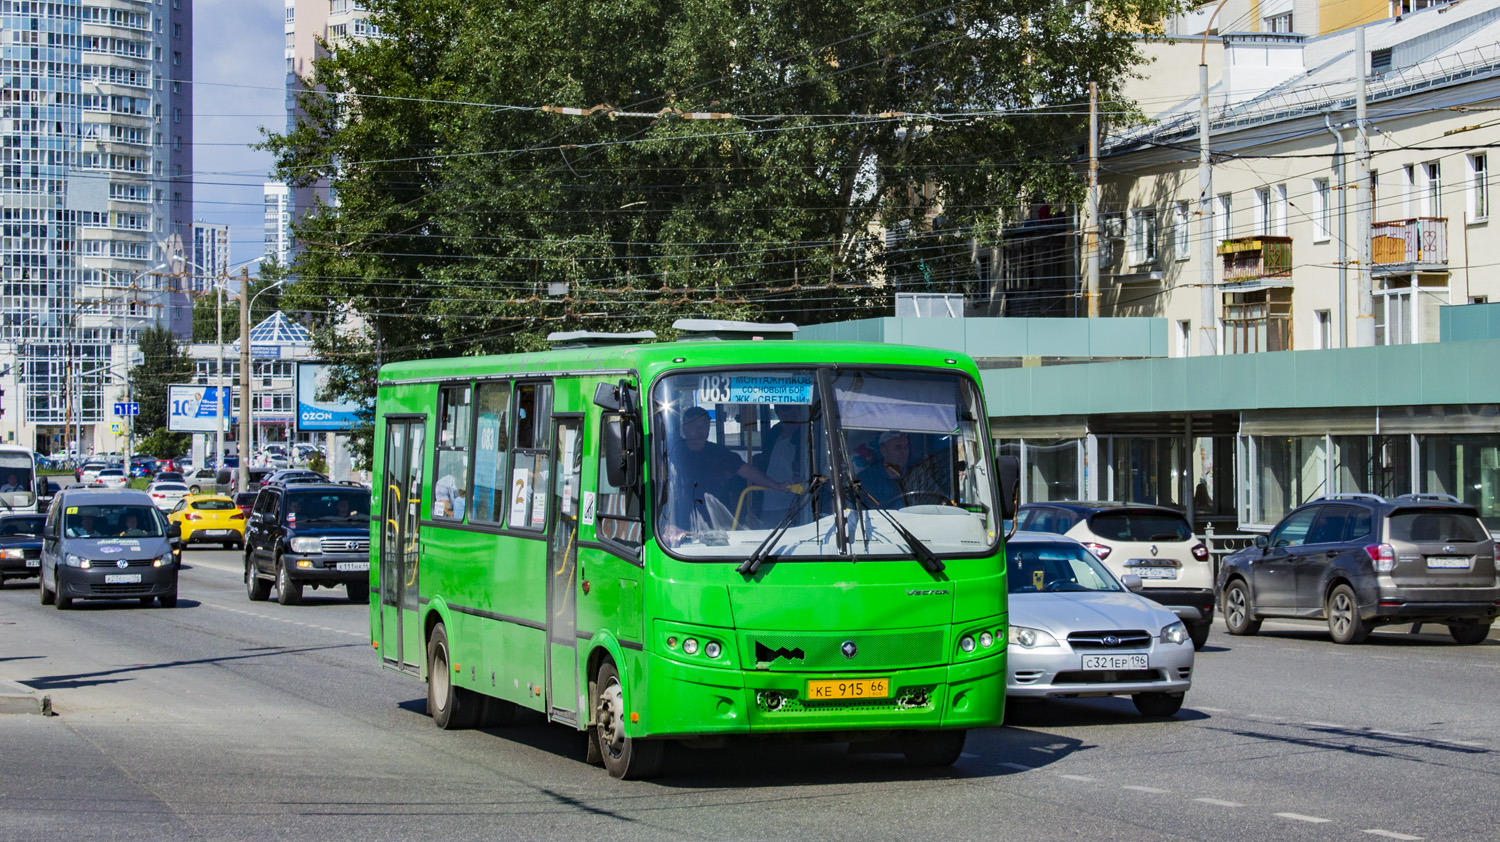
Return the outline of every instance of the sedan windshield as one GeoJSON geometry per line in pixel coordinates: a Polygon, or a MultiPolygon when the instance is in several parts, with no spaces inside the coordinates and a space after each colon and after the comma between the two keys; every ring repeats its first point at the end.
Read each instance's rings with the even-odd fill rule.
{"type": "Polygon", "coordinates": [[[1123,590],[1118,582],[1095,557],[1080,545],[1071,543],[1048,543],[1016,542],[1007,546],[1008,566],[1008,591],[1014,594],[1020,593],[1100,591],[1110,592],[1123,590]]]}
{"type": "Polygon", "coordinates": [[[156,506],[146,505],[84,505],[67,507],[63,522],[63,530],[66,537],[87,538],[111,538],[160,537],[165,534],[165,527],[156,506]]]}
{"type": "Polygon", "coordinates": [[[994,502],[977,390],[969,380],[953,373],[912,370],[846,369],[828,375],[809,369],[748,369],[667,376],[653,392],[653,486],[662,542],[677,555],[727,561],[763,556],[777,559],[810,556],[902,557],[983,553],[995,542],[994,502]],[[823,395],[832,395],[836,406],[828,408],[823,395]]]}

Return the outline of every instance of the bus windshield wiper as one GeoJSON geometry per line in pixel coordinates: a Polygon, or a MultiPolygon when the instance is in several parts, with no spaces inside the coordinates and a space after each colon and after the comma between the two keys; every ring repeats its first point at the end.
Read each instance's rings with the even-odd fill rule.
{"type": "Polygon", "coordinates": [[[826,477],[814,475],[781,519],[759,546],[736,569],[740,574],[753,576],[769,556],[770,550],[775,547],[796,518],[821,485],[826,482],[826,477]]]}
{"type": "MultiPolygon", "coordinates": [[[[860,483],[856,480],[849,484],[855,504],[855,512],[857,520],[861,507],[865,512],[878,511],[907,544],[921,565],[929,572],[934,574],[941,573],[945,568],[945,563],[917,537],[907,529],[884,508],[878,505],[865,507],[859,503],[860,496],[865,493],[860,483]]],[[[864,527],[866,543],[868,546],[869,528],[864,527]]]]}

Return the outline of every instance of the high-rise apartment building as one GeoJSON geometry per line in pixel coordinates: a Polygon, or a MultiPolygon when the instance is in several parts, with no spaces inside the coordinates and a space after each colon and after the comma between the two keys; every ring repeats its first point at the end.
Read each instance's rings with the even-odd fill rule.
{"type": "Polygon", "coordinates": [[[264,199],[264,255],[275,260],[279,265],[286,266],[291,257],[291,189],[283,182],[266,182],[263,187],[264,199]]]}
{"type": "Polygon", "coordinates": [[[214,288],[215,279],[229,274],[230,260],[230,238],[228,225],[195,222],[192,226],[191,266],[187,267],[183,285],[186,292],[193,294],[208,292],[214,288]]]}
{"type": "Polygon", "coordinates": [[[186,332],[192,320],[187,300],[172,284],[173,261],[192,232],[192,0],[0,0],[0,291],[0,334],[20,375],[19,410],[3,424],[17,442],[55,449],[63,438],[64,421],[76,423],[86,449],[95,424],[109,420],[104,395],[124,378],[130,345],[143,329],[159,323],[186,332]]]}

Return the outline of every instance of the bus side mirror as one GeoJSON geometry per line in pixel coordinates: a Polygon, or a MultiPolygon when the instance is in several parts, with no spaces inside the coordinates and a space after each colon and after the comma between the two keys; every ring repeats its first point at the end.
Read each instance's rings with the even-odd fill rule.
{"type": "Polygon", "coordinates": [[[595,405],[610,411],[619,411],[621,407],[618,395],[618,385],[602,382],[597,384],[593,400],[595,405]]]}
{"type": "Polygon", "coordinates": [[[996,458],[997,476],[999,480],[1001,498],[1000,503],[1001,517],[1006,520],[1014,518],[1018,504],[1019,484],[1020,474],[1018,457],[1014,456],[1003,455],[996,458]]]}
{"type": "Polygon", "coordinates": [[[604,417],[602,432],[603,455],[607,479],[611,486],[621,489],[633,489],[639,484],[641,471],[638,420],[621,414],[604,417]]]}

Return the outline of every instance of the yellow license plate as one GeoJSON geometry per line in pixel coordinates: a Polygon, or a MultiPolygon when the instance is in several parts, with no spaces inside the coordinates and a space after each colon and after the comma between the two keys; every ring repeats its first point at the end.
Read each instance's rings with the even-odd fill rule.
{"type": "Polygon", "coordinates": [[[807,687],[807,698],[811,701],[877,698],[886,698],[890,696],[889,678],[872,678],[870,679],[836,680],[819,680],[809,681],[807,687]]]}

